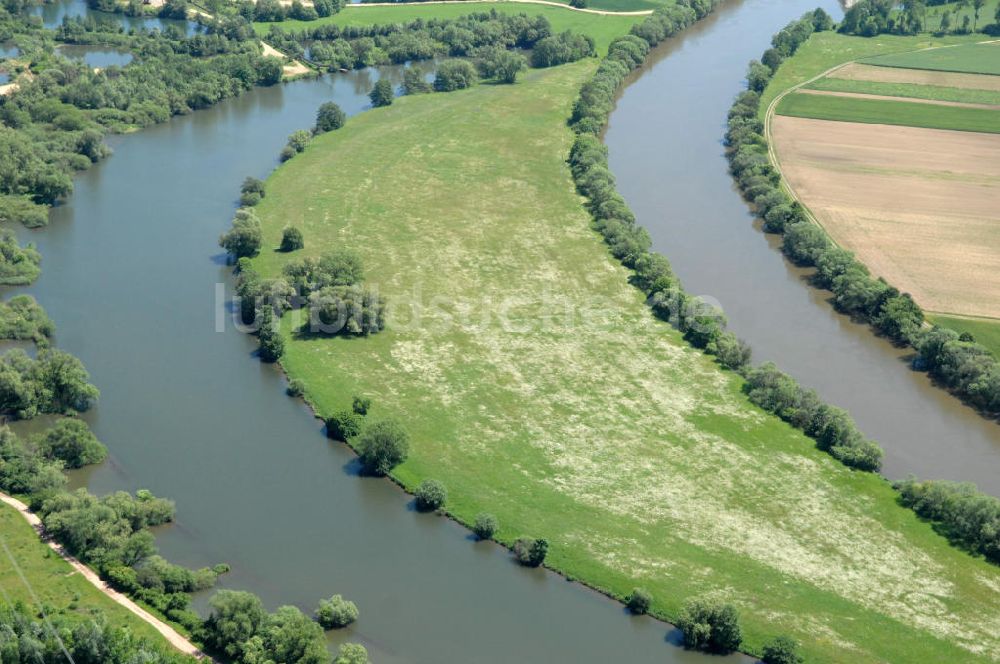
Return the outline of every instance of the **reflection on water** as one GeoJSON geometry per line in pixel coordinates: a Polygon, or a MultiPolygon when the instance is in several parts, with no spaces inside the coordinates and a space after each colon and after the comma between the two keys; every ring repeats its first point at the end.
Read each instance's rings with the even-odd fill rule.
{"type": "Polygon", "coordinates": [[[83,45],[66,44],[58,47],[58,52],[66,58],[82,60],[90,67],[103,69],[112,66],[123,67],[133,60],[133,55],[129,52],[107,47],[83,45]]]}

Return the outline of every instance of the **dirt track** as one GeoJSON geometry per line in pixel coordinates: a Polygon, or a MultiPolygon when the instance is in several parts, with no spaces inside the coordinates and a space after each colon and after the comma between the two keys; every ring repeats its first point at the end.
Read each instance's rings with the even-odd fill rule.
{"type": "Polygon", "coordinates": [[[47,545],[65,560],[90,583],[107,596],[152,626],[174,647],[185,654],[201,658],[207,658],[197,647],[166,623],[139,606],[123,594],[111,588],[105,583],[89,568],[74,557],[68,554],[61,546],[45,537],[40,519],[22,502],[0,491],[0,501],[15,508],[32,526],[47,545]]]}
{"type": "Polygon", "coordinates": [[[772,125],[773,146],[787,182],[838,244],[856,252],[860,260],[874,273],[912,295],[927,310],[977,316],[1000,317],[1000,211],[995,203],[1000,199],[1000,135],[860,124],[775,116],[772,125]]]}

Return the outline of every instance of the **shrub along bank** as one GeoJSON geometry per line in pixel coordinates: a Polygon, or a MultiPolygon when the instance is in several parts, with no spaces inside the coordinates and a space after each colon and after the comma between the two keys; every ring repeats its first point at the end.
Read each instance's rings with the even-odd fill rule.
{"type": "MultiPolygon", "coordinates": [[[[869,323],[878,333],[918,351],[914,364],[983,412],[994,414],[1000,411],[1000,365],[987,349],[953,331],[936,326],[926,329],[922,309],[908,296],[871,273],[852,253],[835,245],[818,225],[809,220],[804,209],[781,188],[781,175],[769,159],[763,123],[759,116],[760,96],[783,61],[792,56],[814,31],[831,27],[827,16],[819,10],[791,23],[775,36],[760,62],[751,61],[748,71],[748,90],[738,95],[730,111],[726,140],[732,173],[747,200],[751,201],[758,215],[764,219],[764,231],[783,234],[782,251],[796,264],[815,268],[814,285],[832,291],[836,309],[869,323]]],[[[783,374],[767,364],[748,375],[751,399],[803,430],[844,464],[875,470],[882,452],[862,437],[845,411],[820,404],[815,394],[802,389],[792,378],[783,374]]],[[[953,541],[996,562],[1000,536],[1000,501],[976,491],[972,485],[910,481],[895,484],[902,503],[939,525],[953,541]]]]}

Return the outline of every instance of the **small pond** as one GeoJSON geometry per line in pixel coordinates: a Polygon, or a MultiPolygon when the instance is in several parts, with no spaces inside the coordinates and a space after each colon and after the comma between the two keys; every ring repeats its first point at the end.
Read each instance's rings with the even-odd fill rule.
{"type": "Polygon", "coordinates": [[[110,47],[84,45],[66,44],[58,47],[58,53],[68,58],[76,60],[83,60],[89,67],[102,69],[112,66],[124,67],[135,58],[130,52],[110,47]]]}

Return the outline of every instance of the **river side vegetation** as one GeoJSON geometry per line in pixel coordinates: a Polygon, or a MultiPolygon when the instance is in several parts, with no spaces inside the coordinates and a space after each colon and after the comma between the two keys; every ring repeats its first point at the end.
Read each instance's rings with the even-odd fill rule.
{"type": "Polygon", "coordinates": [[[4,662],[65,662],[67,653],[76,662],[99,662],[111,664],[133,664],[137,662],[152,664],[190,664],[196,661],[177,652],[150,626],[95,588],[39,539],[32,527],[11,507],[0,504],[0,530],[3,534],[4,547],[0,565],[0,585],[4,592],[4,602],[0,610],[0,658],[4,662]]]}
{"type": "Polygon", "coordinates": [[[37,347],[42,348],[48,347],[54,331],[54,324],[40,305],[30,295],[18,295],[0,303],[0,339],[9,340],[25,340],[34,342],[37,347]]]}
{"type": "MultiPolygon", "coordinates": [[[[899,345],[913,348],[917,352],[912,366],[927,371],[940,384],[983,413],[995,415],[1000,411],[1000,363],[986,348],[947,329],[925,326],[925,313],[911,297],[871,273],[852,253],[834,244],[820,227],[808,217],[807,211],[782,188],[781,175],[771,162],[761,114],[763,103],[777,93],[770,87],[773,76],[809,35],[803,31],[803,38],[797,41],[795,49],[772,60],[774,68],[761,64],[769,58],[752,62],[749,67],[748,90],[738,95],[730,111],[726,139],[732,173],[743,194],[763,220],[765,232],[782,234],[782,251],[797,265],[816,268],[812,278],[815,286],[832,291],[832,302],[838,310],[870,324],[875,331],[899,345]]],[[[826,60],[811,64],[820,72],[828,65],[826,60]]],[[[819,47],[827,54],[831,50],[825,40],[819,47]]],[[[787,78],[773,85],[788,87],[787,78]]],[[[832,35],[832,39],[843,40],[852,38],[832,35]]],[[[905,44],[894,44],[895,49],[905,48],[905,44]]]]}
{"type": "MultiPolygon", "coordinates": [[[[764,220],[764,231],[783,234],[782,250],[794,263],[815,268],[813,283],[832,292],[837,309],[868,322],[880,333],[917,351],[913,366],[927,371],[938,382],[984,412],[995,414],[1000,408],[1000,365],[986,348],[976,343],[973,338],[942,327],[924,325],[924,313],[912,299],[876,277],[848,251],[836,246],[825,233],[781,187],[781,176],[770,160],[759,114],[760,97],[775,72],[752,74],[763,65],[755,61],[750,64],[749,89],[739,95],[731,109],[727,141],[732,172],[744,194],[764,220]]],[[[909,480],[895,484],[901,503],[930,521],[953,542],[971,552],[996,561],[1000,532],[1000,501],[977,490],[972,484],[909,480]]],[[[864,456],[864,449],[851,446],[840,452],[829,446],[829,435],[857,440],[857,435],[845,412],[830,408],[815,420],[823,429],[813,434],[833,455],[864,456]]],[[[783,396],[802,392],[793,379],[785,376],[770,386],[768,398],[784,401],[783,396]]],[[[779,65],[808,40],[810,31],[796,27],[812,19],[808,16],[787,26],[781,33],[800,33],[791,50],[780,54],[779,65]]],[[[788,398],[789,412],[777,401],[771,409],[790,421],[800,415],[802,400],[788,398]]],[[[807,433],[817,425],[806,424],[807,433]]]]}
{"type": "Polygon", "coordinates": [[[21,247],[12,229],[1,229],[0,234],[0,285],[12,286],[29,284],[35,281],[40,273],[41,255],[31,244],[21,247]]]}
{"type": "MultiPolygon", "coordinates": [[[[242,93],[257,85],[273,84],[281,80],[280,62],[275,76],[274,59],[262,57],[260,47],[248,26],[213,27],[211,34],[180,38],[173,31],[124,33],[85,19],[69,19],[53,31],[41,29],[33,18],[0,9],[0,33],[17,45],[20,52],[13,65],[17,73],[18,90],[0,99],[0,218],[34,227],[44,225],[45,209],[73,192],[71,176],[111,153],[103,141],[105,134],[130,131],[166,121],[173,115],[188,113],[242,93]],[[107,46],[128,51],[136,56],[127,66],[94,70],[82,62],[60,56],[56,44],[81,44],[107,46]]],[[[7,284],[29,283],[37,274],[37,258],[31,249],[19,249],[4,230],[0,268],[0,281],[7,284]]]]}
{"type": "MultiPolygon", "coordinates": [[[[326,25],[295,32],[273,29],[266,36],[268,43],[291,57],[298,59],[308,58],[311,63],[326,70],[352,69],[391,63],[398,64],[432,59],[436,57],[476,57],[485,65],[490,65],[491,78],[503,79],[509,77],[508,68],[519,62],[512,54],[506,55],[507,49],[532,49],[532,67],[544,67],[571,62],[595,53],[595,42],[589,35],[568,31],[554,33],[551,23],[545,16],[530,17],[524,13],[512,15],[494,10],[489,12],[473,13],[453,19],[417,20],[404,24],[392,24],[342,28],[337,25],[326,25]]],[[[384,103],[392,100],[383,92],[377,99],[384,103]]],[[[515,76],[521,67],[514,67],[515,76]]]]}
{"type": "Polygon", "coordinates": [[[254,23],[253,27],[258,36],[269,40],[277,31],[299,35],[315,30],[329,30],[335,27],[348,34],[354,29],[369,29],[375,25],[384,30],[386,26],[403,26],[416,22],[427,24],[458,19],[473,13],[481,13],[513,15],[525,15],[534,21],[542,17],[550,24],[553,33],[558,34],[567,31],[588,35],[594,39],[597,50],[603,55],[612,39],[627,32],[631,26],[640,23],[644,17],[637,16],[582,14],[562,7],[517,3],[467,1],[450,4],[427,4],[403,3],[390,7],[353,7],[337,14],[314,22],[254,23]]]}
{"type": "MultiPolygon", "coordinates": [[[[522,73],[514,85],[479,85],[447,94],[408,95],[352,118],[342,129],[313,137],[303,152],[276,169],[257,208],[265,247],[277,247],[286,225],[300,227],[309,243],[300,253],[263,251],[245,263],[263,279],[280,279],[287,263],[347,246],[363,258],[365,283],[376,284],[388,303],[386,329],[370,337],[301,337],[299,315],[292,309],[281,314],[285,372],[301,383],[320,417],[350,412],[353,394],[373,396],[373,406],[360,425],[395,417],[408,435],[408,455],[388,473],[411,493],[431,477],[448,486],[447,514],[469,525],[486,513],[496,516],[494,540],[528,553],[527,540],[546,540],[544,565],[622,600],[639,585],[651,594],[650,615],[676,621],[693,598],[730,605],[739,613],[740,649],[758,655],[781,634],[797,641],[807,661],[841,661],[847,648],[855,661],[988,660],[1000,653],[990,621],[999,600],[990,588],[1000,569],[953,547],[913,512],[897,504],[898,493],[880,476],[847,468],[801,432],[748,401],[745,379],[691,344],[725,348],[734,365],[747,367],[745,349],[725,334],[716,312],[700,306],[687,329],[677,329],[652,315],[644,292],[628,283],[634,273],[611,259],[579,194],[567,157],[577,137],[567,126],[582,86],[592,80],[575,125],[590,119],[580,141],[596,140],[617,86],[649,50],[643,34],[667,36],[668,16],[696,18],[700,13],[685,2],[612,47],[616,58],[604,65],[592,59],[522,73]],[[593,79],[600,65],[608,78],[593,79]]],[[[662,257],[657,268],[668,284],[676,281],[662,257]]],[[[618,250],[626,257],[633,250],[628,229],[618,250]]],[[[362,433],[345,437],[357,451],[362,433]]]]}

